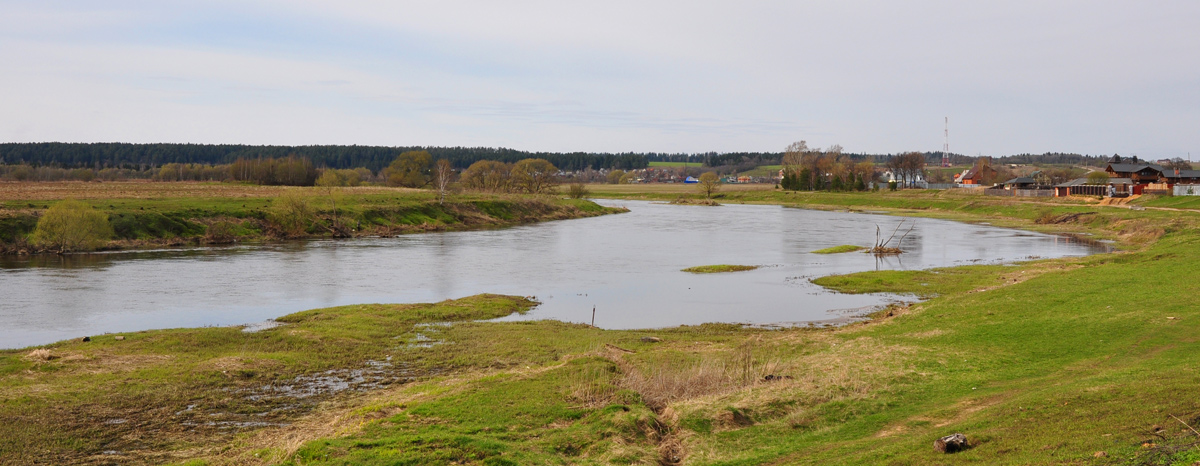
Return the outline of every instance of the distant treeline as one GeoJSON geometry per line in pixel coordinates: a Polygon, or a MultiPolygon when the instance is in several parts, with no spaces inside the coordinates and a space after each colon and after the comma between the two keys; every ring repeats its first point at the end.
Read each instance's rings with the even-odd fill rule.
{"type": "MultiPolygon", "coordinates": [[[[446,159],[457,169],[461,170],[480,160],[514,163],[527,158],[542,158],[564,171],[611,169],[628,170],[646,168],[650,161],[699,163],[709,167],[746,167],[781,164],[784,152],[672,153],[603,153],[581,152],[564,153],[534,152],[503,148],[465,147],[400,147],[343,145],[301,146],[212,145],[208,144],[50,143],[0,143],[0,164],[28,164],[34,167],[46,166],[59,168],[128,169],[144,171],[170,164],[224,165],[233,163],[239,159],[282,159],[291,156],[307,159],[317,168],[349,169],[364,167],[376,172],[386,167],[400,154],[407,151],[426,150],[435,160],[446,159]]],[[[1029,164],[1033,163],[1101,165],[1109,156],[1093,156],[1070,153],[1043,153],[992,157],[996,164],[1029,164]]],[[[894,154],[842,153],[848,160],[884,163],[894,154]]],[[[957,165],[972,164],[977,157],[951,153],[951,162],[957,165]]],[[[923,152],[929,165],[939,165],[943,152],[923,152]]]]}
{"type": "Polygon", "coordinates": [[[1035,163],[1054,164],[1068,164],[1098,166],[1103,166],[1111,156],[1098,155],[1094,156],[1069,153],[1045,153],[1043,154],[1022,154],[999,157],[995,157],[993,160],[998,163],[1007,164],[1031,164],[1035,163]]]}
{"type": "Polygon", "coordinates": [[[547,160],[560,169],[570,171],[590,169],[635,169],[648,167],[648,160],[644,155],[631,153],[619,154],[578,152],[566,153],[531,152],[502,148],[345,146],[261,146],[239,145],[98,143],[2,143],[0,147],[0,164],[25,164],[66,168],[118,168],[144,170],[169,164],[195,164],[218,165],[230,164],[240,159],[282,159],[292,156],[309,160],[315,167],[345,169],[364,167],[376,172],[386,167],[402,152],[425,150],[436,160],[447,159],[455,168],[465,169],[475,162],[485,160],[514,163],[524,159],[539,158],[547,160]]]}

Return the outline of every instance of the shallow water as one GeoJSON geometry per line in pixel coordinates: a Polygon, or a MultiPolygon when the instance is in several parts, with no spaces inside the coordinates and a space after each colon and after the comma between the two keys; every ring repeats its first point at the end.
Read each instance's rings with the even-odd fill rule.
{"type": "Polygon", "coordinates": [[[710,322],[791,323],[830,320],[896,299],[888,295],[840,295],[809,283],[812,277],[876,269],[908,269],[1090,254],[1104,250],[1070,238],[947,221],[749,205],[675,206],[640,201],[598,201],[630,208],[630,213],[546,223],[499,230],[419,234],[390,238],[307,241],[263,246],[59,256],[0,260],[0,348],[21,347],[87,335],[158,328],[212,326],[252,323],[306,309],[356,303],[436,301],[487,292],[534,296],[544,304],[526,315],[502,319],[551,319],[589,323],[595,306],[595,325],[605,328],[649,328],[710,322]],[[843,244],[871,245],[878,225],[887,234],[902,220],[917,225],[903,242],[904,255],[881,259],[862,253],[818,255],[810,251],[843,244]],[[700,275],[681,272],[682,268],[713,264],[762,265],[755,271],[700,275]]]}

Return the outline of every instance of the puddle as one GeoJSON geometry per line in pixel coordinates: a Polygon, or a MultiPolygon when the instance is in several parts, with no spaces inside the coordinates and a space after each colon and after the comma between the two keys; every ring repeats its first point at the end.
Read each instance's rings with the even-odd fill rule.
{"type": "Polygon", "coordinates": [[[370,360],[365,363],[366,367],[361,369],[336,369],[314,374],[298,376],[290,380],[262,386],[254,389],[248,389],[251,393],[245,396],[247,400],[258,401],[282,398],[304,399],[320,395],[329,395],[347,391],[363,391],[381,388],[394,384],[409,382],[412,378],[408,369],[394,368],[389,355],[385,361],[370,360]]]}
{"type": "Polygon", "coordinates": [[[198,429],[211,428],[223,430],[244,430],[290,425],[285,422],[292,416],[305,413],[329,396],[345,393],[362,392],[410,382],[416,378],[415,374],[404,365],[393,362],[391,355],[381,360],[367,360],[360,369],[336,369],[279,380],[263,385],[232,387],[225,390],[243,401],[229,406],[239,406],[234,413],[227,411],[228,407],[215,412],[197,404],[189,404],[184,408],[174,413],[179,425],[198,429]],[[241,405],[247,401],[251,406],[241,405]]]}
{"type": "Polygon", "coordinates": [[[407,349],[430,348],[438,345],[450,343],[444,339],[432,337],[427,334],[439,334],[443,329],[451,327],[454,324],[450,322],[437,322],[433,323],[422,323],[414,325],[414,332],[411,339],[406,339],[404,335],[398,336],[395,338],[408,341],[401,347],[407,349]]]}
{"type": "Polygon", "coordinates": [[[271,427],[280,427],[290,425],[285,423],[260,422],[246,421],[211,421],[204,423],[204,425],[227,429],[236,428],[248,428],[271,427]]]}
{"type": "Polygon", "coordinates": [[[255,333],[261,331],[279,327],[287,324],[284,323],[273,320],[268,320],[264,321],[242,325],[244,333],[255,333]]]}

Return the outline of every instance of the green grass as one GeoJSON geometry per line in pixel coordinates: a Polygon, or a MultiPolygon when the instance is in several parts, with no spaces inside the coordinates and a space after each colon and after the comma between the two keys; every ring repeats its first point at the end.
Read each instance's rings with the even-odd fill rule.
{"type": "Polygon", "coordinates": [[[1145,196],[1142,198],[1134,201],[1134,203],[1151,207],[1161,207],[1187,209],[1200,209],[1200,196],[1145,196]]]}
{"type": "Polygon", "coordinates": [[[813,251],[811,253],[820,254],[832,254],[852,252],[860,251],[868,248],[865,247],[854,245],[841,245],[813,251]]]}
{"type": "Polygon", "coordinates": [[[712,265],[698,266],[682,269],[683,272],[702,274],[709,273],[719,273],[745,271],[757,269],[760,266],[738,265],[719,264],[721,265],[712,265]]]}
{"type": "Polygon", "coordinates": [[[656,464],[666,452],[681,452],[689,465],[813,464],[1190,464],[1200,457],[1196,435],[1173,418],[1200,425],[1200,403],[1194,395],[1200,380],[1200,307],[1194,305],[1200,286],[1187,271],[1200,269],[1200,213],[1142,211],[1053,202],[1046,205],[912,191],[903,195],[745,193],[760,202],[789,198],[793,205],[881,210],[1042,229],[1093,233],[1121,240],[1124,251],[1087,257],[913,271],[881,271],[820,278],[815,283],[848,293],[892,292],[926,299],[881,310],[871,320],[836,328],[755,329],[729,325],[688,326],[650,331],[609,331],[558,322],[480,322],[529,307],[524,299],[488,295],[434,304],[349,306],[300,312],[282,319],[289,325],[255,334],[219,328],[136,332],[120,343],[105,335],[90,343],[64,342],[47,347],[61,358],[40,362],[26,360],[28,350],[0,352],[0,431],[0,457],[70,463],[108,449],[127,451],[140,464],[194,460],[225,464],[656,464]],[[297,411],[262,416],[293,427],[266,427],[239,434],[216,428],[178,429],[179,423],[269,413],[287,403],[232,396],[242,390],[334,370],[354,369],[387,357],[412,380],[358,394],[325,397],[297,411]],[[933,452],[932,440],[955,431],[966,434],[974,447],[951,456],[933,452]],[[1034,223],[1074,213],[1086,213],[1063,223],[1034,223]]]}

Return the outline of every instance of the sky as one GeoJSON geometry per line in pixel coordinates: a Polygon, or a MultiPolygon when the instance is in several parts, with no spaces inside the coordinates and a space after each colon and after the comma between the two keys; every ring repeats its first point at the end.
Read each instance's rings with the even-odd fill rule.
{"type": "Polygon", "coordinates": [[[1145,158],[1200,157],[1200,1],[779,1],[372,1],[250,0],[228,1],[0,1],[0,142],[159,142],[303,145],[328,144],[506,147],[530,151],[657,152],[781,151],[794,140],[866,154],[941,150],[948,117],[950,151],[970,155],[1058,152],[1135,155],[1145,158]]]}

